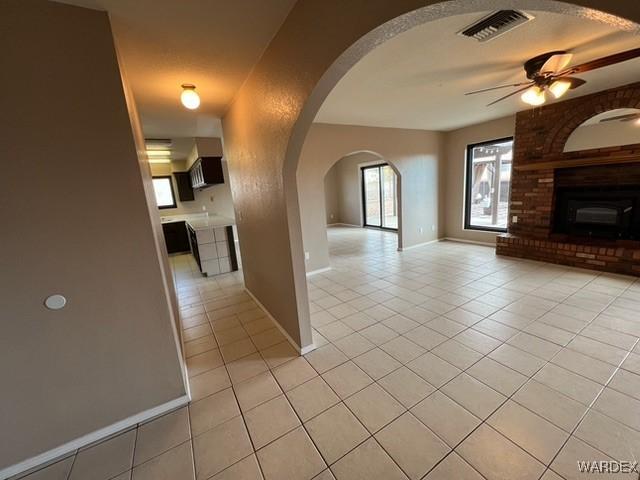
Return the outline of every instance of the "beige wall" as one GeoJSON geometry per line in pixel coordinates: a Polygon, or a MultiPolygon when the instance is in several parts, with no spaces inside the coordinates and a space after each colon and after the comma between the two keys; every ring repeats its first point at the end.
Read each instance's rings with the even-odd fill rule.
{"type": "MultiPolygon", "coordinates": [[[[344,157],[332,166],[325,178],[325,206],[330,205],[335,213],[333,223],[363,227],[363,216],[361,170],[361,166],[384,163],[384,159],[369,152],[359,152],[344,157]]],[[[329,210],[327,210],[327,217],[329,220],[329,210]]]]}
{"type": "Polygon", "coordinates": [[[585,150],[616,146],[630,145],[640,143],[640,126],[636,120],[628,122],[613,121],[588,125],[583,125],[575,129],[568,138],[564,148],[565,152],[585,150]]]}
{"type": "Polygon", "coordinates": [[[313,124],[304,144],[297,173],[299,200],[304,246],[304,250],[310,254],[305,266],[309,272],[329,266],[328,247],[326,233],[326,222],[324,182],[325,175],[340,158],[359,152],[339,167],[346,175],[338,175],[345,183],[344,191],[351,196],[340,201],[341,218],[348,218],[350,223],[359,224],[355,216],[360,207],[357,198],[357,189],[349,188],[349,183],[357,185],[358,164],[371,162],[375,158],[384,160],[397,170],[399,190],[399,246],[404,248],[437,239],[440,231],[439,218],[439,194],[438,185],[441,172],[441,133],[428,131],[322,124],[313,124]]]}
{"type": "MultiPolygon", "coordinates": [[[[588,15],[613,24],[623,25],[614,18],[561,2],[546,0],[456,0],[444,2],[433,0],[369,0],[366,4],[336,0],[299,0],[243,85],[223,121],[226,154],[229,164],[247,286],[297,342],[307,346],[311,341],[303,243],[296,174],[301,150],[308,131],[323,101],[340,78],[359,60],[381,42],[418,24],[456,14],[510,8],[545,10],[576,15],[588,15]]],[[[635,21],[629,28],[637,28],[640,17],[636,0],[573,0],[573,4],[600,9],[635,21]]]]}
{"type": "Polygon", "coordinates": [[[341,222],[340,203],[340,195],[341,191],[338,182],[338,164],[335,164],[327,173],[324,179],[325,205],[325,214],[327,226],[328,225],[341,222]]]}
{"type": "MultiPolygon", "coordinates": [[[[0,27],[3,39],[0,89],[8,94],[2,97],[3,124],[0,130],[0,155],[4,161],[0,184],[0,209],[3,222],[0,279],[1,305],[0,394],[0,478],[9,466],[186,395],[172,322],[171,283],[167,283],[166,256],[159,253],[158,225],[151,222],[137,151],[145,147],[135,144],[107,14],[46,1],[4,0],[0,6],[0,27]],[[43,305],[44,298],[57,292],[68,297],[65,309],[50,312],[43,305]]],[[[150,187],[147,163],[143,163],[146,185],[150,187]]],[[[140,141],[139,125],[132,125],[140,141]]]]}
{"type": "MultiPolygon", "coordinates": [[[[202,190],[194,190],[194,201],[181,202],[179,198],[174,176],[172,179],[177,208],[156,209],[160,216],[199,213],[207,212],[211,214],[216,214],[234,218],[234,213],[227,162],[222,162],[225,184],[214,185],[202,190]]],[[[163,176],[170,175],[174,172],[188,171],[185,162],[173,162],[170,164],[150,164],[151,170],[153,176],[163,176]]]]}
{"type": "MultiPolygon", "coordinates": [[[[443,133],[422,131],[423,135],[431,137],[435,142],[442,141],[442,151],[439,157],[440,173],[431,173],[426,175],[418,169],[418,173],[423,175],[423,179],[431,183],[432,192],[423,197],[419,193],[413,197],[416,201],[408,205],[405,198],[404,207],[404,216],[412,214],[415,206],[425,203],[432,203],[440,221],[436,225],[439,239],[445,237],[478,242],[494,243],[496,233],[463,229],[464,209],[466,148],[470,144],[512,136],[515,131],[515,115],[507,117],[443,133]],[[433,179],[439,179],[435,184],[433,179]],[[438,192],[433,197],[433,191],[438,192]]],[[[362,226],[362,206],[360,176],[360,166],[370,163],[378,163],[385,160],[368,152],[361,152],[343,157],[330,168],[324,179],[326,223],[342,223],[362,226]],[[334,219],[329,218],[329,209],[334,213],[334,219]]],[[[303,229],[306,241],[305,248],[311,256],[307,269],[324,268],[325,264],[312,261],[314,257],[320,256],[322,262],[325,258],[320,249],[324,248],[323,242],[310,239],[311,225],[303,229]]],[[[323,138],[317,142],[319,146],[319,155],[307,158],[303,155],[307,152],[306,145],[301,160],[301,165],[311,162],[316,166],[321,165],[319,158],[323,157],[323,150],[329,152],[335,143],[335,138],[323,138]]],[[[359,142],[359,132],[373,132],[375,136],[380,136],[380,132],[389,131],[393,133],[394,129],[377,129],[370,127],[351,127],[335,125],[334,130],[346,129],[354,142],[359,142]]],[[[301,199],[303,225],[310,222],[314,215],[312,210],[317,208],[314,198],[301,199]]],[[[382,140],[390,150],[405,148],[404,140],[390,136],[381,136],[382,140]]],[[[313,190],[308,182],[304,182],[304,188],[298,189],[306,195],[311,195],[313,190]]],[[[300,172],[305,172],[309,167],[301,168],[300,172]]],[[[322,235],[318,231],[317,239],[322,235]]]]}
{"type": "Polygon", "coordinates": [[[358,226],[363,226],[362,203],[361,166],[369,164],[381,163],[385,161],[376,155],[365,152],[361,152],[345,156],[341,159],[331,168],[336,170],[337,195],[339,206],[339,223],[358,226]]]}
{"type": "Polygon", "coordinates": [[[499,119],[447,132],[444,136],[446,157],[445,180],[443,185],[445,214],[444,236],[446,237],[480,242],[495,243],[496,233],[470,230],[464,230],[464,209],[466,148],[470,144],[502,138],[515,135],[515,115],[499,119]]]}

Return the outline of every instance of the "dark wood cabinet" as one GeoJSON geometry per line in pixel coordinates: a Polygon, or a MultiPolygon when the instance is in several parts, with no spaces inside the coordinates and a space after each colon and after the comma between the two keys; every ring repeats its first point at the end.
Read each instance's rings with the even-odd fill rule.
{"type": "Polygon", "coordinates": [[[205,188],[212,185],[221,184],[225,183],[222,165],[222,157],[199,157],[189,170],[192,188],[205,188]]]}
{"type": "Polygon", "coordinates": [[[189,238],[185,221],[177,221],[162,224],[165,241],[168,253],[190,252],[189,238]]]}
{"type": "Polygon", "coordinates": [[[192,226],[187,225],[188,237],[189,242],[190,240],[190,249],[195,259],[199,269],[202,273],[202,267],[200,259],[198,244],[196,232],[190,227],[192,226]]]}
{"type": "Polygon", "coordinates": [[[195,198],[193,189],[191,185],[191,178],[189,172],[174,172],[173,175],[174,175],[177,187],[179,200],[182,202],[189,201],[193,201],[195,198]]]}

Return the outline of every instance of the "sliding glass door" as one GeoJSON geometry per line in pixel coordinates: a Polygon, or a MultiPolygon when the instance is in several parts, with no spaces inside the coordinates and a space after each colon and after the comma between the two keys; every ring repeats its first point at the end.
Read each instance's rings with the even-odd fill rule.
{"type": "Polygon", "coordinates": [[[398,226],[397,209],[397,178],[392,168],[387,164],[362,167],[362,187],[364,218],[364,226],[388,229],[397,230],[398,226]]]}

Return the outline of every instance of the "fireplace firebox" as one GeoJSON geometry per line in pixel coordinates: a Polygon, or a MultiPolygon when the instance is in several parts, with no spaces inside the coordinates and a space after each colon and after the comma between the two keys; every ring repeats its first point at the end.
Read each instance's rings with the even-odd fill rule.
{"type": "Polygon", "coordinates": [[[561,187],[556,190],[556,196],[554,218],[554,232],[573,236],[612,239],[640,240],[640,186],[590,186],[588,187],[561,187]]]}

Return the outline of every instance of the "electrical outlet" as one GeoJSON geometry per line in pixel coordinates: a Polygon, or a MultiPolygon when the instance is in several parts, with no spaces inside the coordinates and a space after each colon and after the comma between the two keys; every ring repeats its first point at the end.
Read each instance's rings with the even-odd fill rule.
{"type": "Polygon", "coordinates": [[[422,234],[423,232],[423,227],[419,227],[418,230],[419,234],[422,234]]]}
{"type": "Polygon", "coordinates": [[[435,232],[436,230],[436,229],[435,225],[432,225],[431,228],[431,230],[435,232]]]}
{"type": "Polygon", "coordinates": [[[306,251],[305,252],[305,260],[309,260],[310,258],[310,253],[306,251]]]}
{"type": "Polygon", "coordinates": [[[518,216],[514,215],[513,217],[512,215],[512,222],[513,224],[517,224],[518,222],[518,216]]]}
{"type": "Polygon", "coordinates": [[[204,205],[200,208],[202,208],[202,211],[206,211],[206,207],[204,205]]]}

